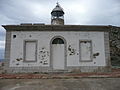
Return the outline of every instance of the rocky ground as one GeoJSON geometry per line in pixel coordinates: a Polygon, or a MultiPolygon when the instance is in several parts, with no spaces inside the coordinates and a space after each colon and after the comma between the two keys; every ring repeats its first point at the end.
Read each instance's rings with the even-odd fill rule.
{"type": "Polygon", "coordinates": [[[60,73],[42,74],[0,74],[0,90],[120,90],[120,69],[112,69],[112,72],[102,73],[60,73]]]}
{"type": "Polygon", "coordinates": [[[114,66],[119,66],[120,68],[120,27],[118,27],[110,26],[110,31],[111,29],[110,34],[110,48],[111,60],[111,64],[114,66]]]}
{"type": "Polygon", "coordinates": [[[81,78],[77,79],[1,79],[0,82],[0,90],[120,90],[120,78],[81,78]]]}

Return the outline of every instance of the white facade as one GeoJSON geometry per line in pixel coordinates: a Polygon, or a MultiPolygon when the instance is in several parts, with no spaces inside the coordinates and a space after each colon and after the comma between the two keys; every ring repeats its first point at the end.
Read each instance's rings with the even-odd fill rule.
{"type": "Polygon", "coordinates": [[[64,25],[64,12],[61,6],[57,3],[56,7],[52,10],[51,15],[51,25],[37,24],[31,24],[11,25],[3,25],[7,32],[6,33],[6,45],[5,54],[6,64],[6,68],[5,68],[7,72],[13,73],[26,72],[24,73],[33,72],[57,72],[55,71],[61,72],[59,71],[68,72],[75,72],[73,71],[82,72],[91,72],[108,71],[110,64],[110,59],[109,54],[110,56],[109,49],[109,37],[108,26],[91,26],[71,25],[64,25]]]}
{"type": "Polygon", "coordinates": [[[65,68],[61,67],[63,63],[61,62],[66,62],[66,66],[106,66],[105,58],[104,39],[104,32],[77,32],[73,31],[67,32],[68,31],[64,32],[59,31],[55,32],[43,32],[36,31],[32,32],[28,31],[24,32],[25,31],[13,31],[11,37],[11,50],[10,63],[10,67],[23,67],[23,66],[27,67],[36,66],[49,67],[50,65],[51,60],[52,58],[54,62],[52,63],[53,67],[54,68],[56,64],[62,64],[57,66],[63,69],[65,68]],[[58,38],[56,37],[64,38],[65,43],[60,45],[63,45],[63,47],[57,46],[54,44],[52,45],[51,43],[53,39],[58,38]],[[88,54],[83,51],[87,49],[85,49],[85,45],[81,46],[80,43],[82,41],[90,41],[91,45],[92,46],[88,45],[90,50],[87,51],[89,51],[88,54]],[[25,44],[25,42],[30,42],[31,44],[27,46],[25,44]],[[95,57],[93,55],[97,53],[99,53],[99,55],[95,57]],[[73,49],[73,52],[69,50],[69,48],[73,49]],[[14,35],[16,35],[16,38],[13,38],[14,35]],[[23,60],[27,58],[30,60],[23,60]],[[32,61],[31,59],[35,59],[35,58],[37,59],[32,61]],[[88,60],[85,60],[83,59],[87,59],[88,60]],[[29,51],[26,51],[27,49],[29,51]],[[80,55],[83,54],[82,56],[80,55]],[[89,60],[90,58],[90,62],[89,60]],[[25,49],[26,47],[26,50],[25,49]],[[34,55],[35,54],[37,55],[34,55]],[[65,61],[62,61],[63,60],[65,61]]]}
{"type": "Polygon", "coordinates": [[[19,25],[21,26],[3,26],[7,29],[6,36],[6,48],[5,52],[6,64],[6,70],[11,73],[26,72],[24,73],[33,72],[54,72],[58,71],[69,72],[77,71],[82,72],[91,72],[108,71],[110,64],[110,59],[109,54],[110,56],[109,49],[109,33],[106,29],[106,27],[102,27],[90,26],[69,26],[63,25],[65,26],[59,26],[45,25],[41,26],[37,25],[25,26],[19,25]],[[98,28],[100,30],[95,30],[98,28]]]}

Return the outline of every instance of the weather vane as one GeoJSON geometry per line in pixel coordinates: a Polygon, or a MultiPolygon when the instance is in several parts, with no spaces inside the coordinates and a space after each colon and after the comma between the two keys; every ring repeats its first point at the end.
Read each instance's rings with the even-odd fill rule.
{"type": "Polygon", "coordinates": [[[56,4],[59,5],[59,4],[58,0],[56,4]]]}

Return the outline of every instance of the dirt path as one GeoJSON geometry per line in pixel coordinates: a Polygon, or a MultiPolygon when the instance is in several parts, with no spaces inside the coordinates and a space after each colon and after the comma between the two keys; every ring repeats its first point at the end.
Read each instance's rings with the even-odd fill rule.
{"type": "Polygon", "coordinates": [[[0,79],[0,90],[120,90],[120,78],[80,78],[78,79],[0,79]]]}

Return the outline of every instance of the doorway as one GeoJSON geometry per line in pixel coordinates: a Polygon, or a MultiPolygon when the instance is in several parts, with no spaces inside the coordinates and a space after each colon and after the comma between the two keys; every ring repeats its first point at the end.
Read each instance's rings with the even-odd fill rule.
{"type": "Polygon", "coordinates": [[[51,46],[52,51],[51,49],[52,56],[51,54],[52,58],[51,56],[52,62],[52,66],[54,70],[63,70],[65,67],[65,42],[62,38],[58,37],[56,39],[55,37],[52,41],[51,46]]]}

